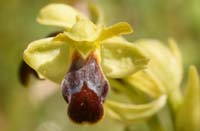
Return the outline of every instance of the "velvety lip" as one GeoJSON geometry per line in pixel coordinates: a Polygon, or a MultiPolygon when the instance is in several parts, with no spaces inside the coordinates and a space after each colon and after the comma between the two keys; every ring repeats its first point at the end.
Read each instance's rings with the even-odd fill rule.
{"type": "Polygon", "coordinates": [[[103,106],[101,100],[97,95],[95,92],[88,88],[86,84],[84,83],[82,88],[80,92],[76,93],[75,93],[71,96],[71,100],[69,103],[68,110],[68,114],[69,116],[74,122],[79,123],[87,122],[90,123],[94,123],[101,119],[103,115],[103,106]]]}
{"type": "Polygon", "coordinates": [[[79,123],[84,123],[82,122],[90,123],[94,123],[101,119],[103,115],[103,107],[102,103],[103,103],[108,92],[109,85],[108,82],[104,76],[95,55],[92,53],[89,55],[87,59],[83,59],[79,53],[75,52],[74,54],[72,63],[68,73],[66,75],[62,83],[62,90],[63,96],[67,103],[69,103],[68,110],[68,114],[69,116],[74,122],[79,123]]]}

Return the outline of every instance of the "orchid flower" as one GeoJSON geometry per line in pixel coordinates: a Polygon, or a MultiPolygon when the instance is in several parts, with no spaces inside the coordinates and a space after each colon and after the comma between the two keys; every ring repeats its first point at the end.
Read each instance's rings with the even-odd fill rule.
{"type": "Polygon", "coordinates": [[[199,76],[195,67],[191,66],[189,70],[188,84],[186,85],[185,95],[181,92],[181,88],[183,76],[182,61],[181,54],[174,40],[169,39],[169,47],[157,40],[144,39],[133,42],[127,41],[122,35],[132,33],[132,28],[127,22],[121,22],[107,27],[103,25],[99,16],[95,16],[95,22],[93,22],[86,16],[70,6],[62,4],[51,4],[43,7],[38,16],[37,21],[42,24],[54,26],[62,27],[64,31],[54,36],[34,41],[30,43],[24,52],[24,59],[27,64],[36,71],[39,76],[61,85],[63,97],[68,104],[68,114],[71,120],[77,123],[94,123],[100,120],[106,111],[108,116],[119,121],[128,127],[141,121],[153,128],[149,130],[169,131],[180,130],[186,131],[190,130],[194,131],[198,131],[200,128],[199,124],[200,120],[200,91],[199,76]],[[161,110],[166,107],[165,111],[161,110]]]}
{"type": "Polygon", "coordinates": [[[78,123],[88,122],[93,123],[101,119],[104,113],[103,107],[103,103],[109,89],[109,84],[106,78],[122,78],[132,74],[144,68],[148,62],[148,58],[144,54],[137,46],[120,37],[120,35],[131,33],[133,28],[126,22],[121,22],[108,27],[100,24],[96,25],[85,16],[70,6],[62,4],[50,4],[42,9],[39,14],[37,21],[42,24],[56,26],[64,28],[64,32],[60,33],[54,37],[45,38],[31,42],[25,51],[23,57],[26,63],[31,67],[42,77],[57,83],[61,84],[63,96],[69,104],[68,109],[68,114],[72,120],[78,123]]]}

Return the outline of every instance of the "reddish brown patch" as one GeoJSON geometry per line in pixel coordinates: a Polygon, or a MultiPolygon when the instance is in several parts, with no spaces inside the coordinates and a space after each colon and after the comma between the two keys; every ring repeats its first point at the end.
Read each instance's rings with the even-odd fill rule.
{"type": "Polygon", "coordinates": [[[75,93],[72,95],[70,103],[69,102],[68,114],[71,119],[76,122],[79,123],[87,122],[94,123],[101,119],[103,115],[103,108],[101,100],[97,95],[95,92],[88,88],[86,84],[83,84],[83,86],[80,92],[76,93],[75,93]]]}

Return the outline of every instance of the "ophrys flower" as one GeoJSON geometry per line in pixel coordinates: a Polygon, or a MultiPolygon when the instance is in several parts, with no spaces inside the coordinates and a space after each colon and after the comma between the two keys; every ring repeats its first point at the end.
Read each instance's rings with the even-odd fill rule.
{"type": "Polygon", "coordinates": [[[86,122],[93,123],[99,120],[103,115],[103,103],[107,94],[109,85],[105,76],[112,78],[121,78],[130,75],[139,70],[144,68],[148,61],[148,60],[145,56],[135,45],[128,42],[119,36],[119,35],[131,33],[132,29],[130,25],[124,22],[118,23],[112,26],[106,27],[102,25],[96,25],[93,23],[85,16],[71,7],[63,4],[52,4],[43,8],[39,14],[38,21],[43,24],[58,26],[65,28],[64,32],[60,33],[54,37],[51,37],[31,42],[28,47],[24,52],[24,59],[27,64],[37,71],[39,75],[47,79],[49,79],[57,83],[62,83],[63,93],[64,98],[69,104],[68,109],[68,113],[71,119],[79,123],[86,122]]]}

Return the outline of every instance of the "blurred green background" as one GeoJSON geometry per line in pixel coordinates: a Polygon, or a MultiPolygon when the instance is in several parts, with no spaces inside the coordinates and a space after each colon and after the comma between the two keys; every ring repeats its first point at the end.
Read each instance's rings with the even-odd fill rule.
{"type": "MultiPolygon", "coordinates": [[[[0,3],[0,131],[41,131],[43,130],[48,131],[89,130],[87,129],[96,130],[123,130],[124,126],[119,123],[106,118],[103,121],[96,125],[90,126],[84,126],[74,125],[73,123],[69,122],[66,111],[66,105],[59,90],[47,99],[39,103],[34,101],[30,101],[30,96],[32,100],[36,99],[32,93],[31,89],[23,88],[18,79],[18,70],[22,57],[23,51],[29,43],[34,40],[39,39],[45,36],[50,32],[58,30],[58,28],[43,26],[36,23],[35,19],[40,9],[49,3],[56,2],[68,3],[67,0],[8,0],[7,1],[1,0],[0,3]]],[[[132,41],[143,38],[153,38],[161,40],[166,43],[169,37],[173,37],[177,42],[182,52],[184,68],[185,69],[191,64],[196,65],[199,71],[200,67],[200,7],[199,9],[200,1],[198,0],[120,0],[95,0],[103,10],[105,15],[105,19],[108,25],[121,21],[127,21],[134,27],[134,33],[128,36],[128,39],[132,41]]]]}

